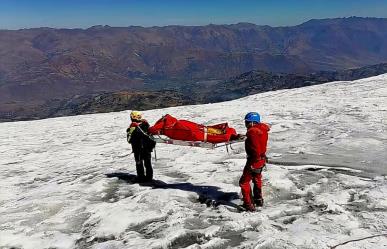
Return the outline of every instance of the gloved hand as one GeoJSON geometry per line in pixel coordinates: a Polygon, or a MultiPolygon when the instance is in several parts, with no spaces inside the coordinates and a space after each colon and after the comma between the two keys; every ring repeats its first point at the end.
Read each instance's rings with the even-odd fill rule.
{"type": "Polygon", "coordinates": [[[243,140],[246,136],[242,134],[238,134],[234,136],[233,139],[236,140],[243,140]]]}

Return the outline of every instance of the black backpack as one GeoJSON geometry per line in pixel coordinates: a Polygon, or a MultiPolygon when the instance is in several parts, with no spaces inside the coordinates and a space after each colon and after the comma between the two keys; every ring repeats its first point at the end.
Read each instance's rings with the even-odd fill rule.
{"type": "Polygon", "coordinates": [[[153,137],[147,134],[146,133],[146,137],[144,139],[144,146],[148,151],[152,152],[156,145],[156,142],[153,137]]]}
{"type": "Polygon", "coordinates": [[[143,147],[150,152],[152,152],[156,145],[156,141],[154,140],[153,136],[152,136],[148,134],[139,126],[135,128],[137,128],[142,134],[143,140],[143,147]]]}

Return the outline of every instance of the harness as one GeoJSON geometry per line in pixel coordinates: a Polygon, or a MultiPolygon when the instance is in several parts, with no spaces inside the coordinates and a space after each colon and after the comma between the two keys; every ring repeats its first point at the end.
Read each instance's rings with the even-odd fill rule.
{"type": "Polygon", "coordinates": [[[267,154],[262,154],[264,155],[260,155],[258,158],[258,161],[263,160],[265,161],[262,167],[258,168],[254,169],[256,168],[252,168],[250,165],[250,169],[253,173],[257,174],[261,174],[263,170],[266,166],[267,161],[268,163],[268,159],[266,155],[267,154]]]}
{"type": "Polygon", "coordinates": [[[257,174],[261,174],[263,170],[266,166],[266,164],[265,164],[260,168],[256,169],[250,168],[252,173],[257,174]]]}
{"type": "MultiPolygon", "coordinates": [[[[259,155],[259,157],[258,157],[256,162],[260,161],[261,160],[265,160],[266,163],[268,159],[266,155],[267,154],[261,154],[263,155],[259,155]]],[[[250,157],[247,157],[248,160],[250,157]]]]}

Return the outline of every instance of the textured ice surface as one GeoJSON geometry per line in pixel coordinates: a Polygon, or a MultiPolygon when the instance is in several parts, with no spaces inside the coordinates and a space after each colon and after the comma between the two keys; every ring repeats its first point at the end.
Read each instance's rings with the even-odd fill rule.
{"type": "Polygon", "coordinates": [[[247,111],[260,111],[263,120],[272,126],[269,154],[271,161],[264,173],[265,208],[256,213],[237,213],[232,207],[239,197],[238,182],[245,160],[243,144],[237,144],[229,155],[224,148],[213,150],[166,145],[157,145],[158,160],[154,164],[156,182],[150,185],[136,184],[134,162],[125,136],[129,111],[0,124],[0,248],[90,248],[107,249],[130,248],[327,248],[356,239],[336,248],[387,248],[387,238],[383,236],[371,237],[387,232],[387,163],[387,74],[377,77],[351,82],[337,82],[316,86],[258,94],[230,102],[146,111],[144,116],[152,123],[166,113],[201,123],[210,124],[227,121],[241,133],[245,132],[242,118],[247,111]],[[223,205],[211,207],[215,202],[223,205]]]}

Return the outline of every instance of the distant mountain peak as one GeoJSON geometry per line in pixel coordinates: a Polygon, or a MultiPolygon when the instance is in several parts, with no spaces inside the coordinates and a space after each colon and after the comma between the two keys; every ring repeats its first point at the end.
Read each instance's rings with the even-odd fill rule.
{"type": "Polygon", "coordinates": [[[349,16],[351,17],[330,18],[320,19],[311,19],[297,26],[302,26],[304,27],[306,26],[323,25],[341,24],[346,23],[352,23],[370,21],[383,21],[387,20],[386,18],[368,17],[349,16]]]}
{"type": "Polygon", "coordinates": [[[254,27],[259,26],[253,23],[245,22],[239,22],[235,24],[231,24],[230,26],[241,27],[246,27],[251,28],[249,27],[254,27]]]}
{"type": "Polygon", "coordinates": [[[86,30],[100,30],[112,28],[111,26],[107,25],[96,25],[92,26],[86,30]]]}

